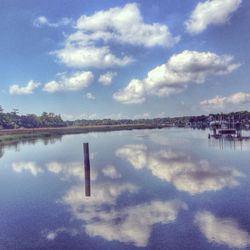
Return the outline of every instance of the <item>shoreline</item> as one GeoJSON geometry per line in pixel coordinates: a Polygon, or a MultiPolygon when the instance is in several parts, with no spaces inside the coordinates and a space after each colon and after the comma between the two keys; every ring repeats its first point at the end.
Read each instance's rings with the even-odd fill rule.
{"type": "Polygon", "coordinates": [[[134,125],[104,125],[92,126],[88,126],[80,127],[82,126],[66,127],[44,128],[34,128],[6,129],[0,130],[0,143],[3,143],[9,141],[17,141],[25,139],[32,139],[46,137],[50,137],[56,135],[79,134],[83,133],[98,132],[107,132],[127,130],[142,129],[160,129],[169,126],[157,125],[150,125],[140,124],[134,125]]]}

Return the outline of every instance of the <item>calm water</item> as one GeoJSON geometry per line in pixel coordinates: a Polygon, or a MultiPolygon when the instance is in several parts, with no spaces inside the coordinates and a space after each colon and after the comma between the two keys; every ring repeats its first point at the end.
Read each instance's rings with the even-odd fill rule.
{"type": "Polygon", "coordinates": [[[237,143],[208,140],[206,131],[182,129],[163,129],[157,130],[133,131],[71,135],[56,138],[0,147],[0,249],[135,249],[250,249],[250,142],[237,143]],[[89,142],[91,163],[91,197],[85,197],[85,187],[82,142],[89,142]]]}

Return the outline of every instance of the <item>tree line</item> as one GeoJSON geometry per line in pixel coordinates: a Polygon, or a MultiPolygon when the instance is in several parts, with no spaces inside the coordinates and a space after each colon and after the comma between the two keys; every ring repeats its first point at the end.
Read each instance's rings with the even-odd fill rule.
{"type": "Polygon", "coordinates": [[[40,116],[35,114],[20,115],[18,110],[14,108],[12,112],[5,112],[0,104],[0,129],[28,128],[58,127],[73,126],[97,126],[104,125],[102,126],[119,125],[135,125],[142,124],[140,125],[161,126],[169,126],[184,127],[188,126],[195,127],[208,127],[210,122],[214,120],[224,120],[229,121],[239,122],[243,125],[250,125],[250,111],[245,111],[233,112],[225,114],[220,113],[214,114],[196,116],[168,117],[157,118],[149,119],[121,119],[117,120],[109,119],[100,119],[90,120],[84,119],[72,121],[63,121],[60,115],[52,113],[43,112],[40,116]]]}
{"type": "Polygon", "coordinates": [[[3,129],[25,128],[31,128],[52,127],[59,127],[66,126],[66,124],[62,119],[60,115],[55,115],[57,114],[51,113],[43,112],[40,116],[35,114],[20,115],[18,110],[14,108],[12,112],[4,112],[4,111],[1,105],[0,106],[0,128],[3,129]]]}

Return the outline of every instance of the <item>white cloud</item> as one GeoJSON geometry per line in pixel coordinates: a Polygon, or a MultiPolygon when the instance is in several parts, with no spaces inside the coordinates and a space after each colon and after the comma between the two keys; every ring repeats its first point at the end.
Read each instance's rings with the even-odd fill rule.
{"type": "Polygon", "coordinates": [[[97,115],[99,114],[93,113],[91,114],[86,114],[83,116],[87,119],[93,120],[98,119],[99,119],[101,118],[97,115]]]}
{"type": "Polygon", "coordinates": [[[230,73],[239,67],[241,65],[233,63],[233,56],[225,55],[220,56],[214,53],[208,52],[201,52],[185,50],[181,53],[173,55],[166,63],[155,68],[148,72],[147,77],[143,80],[132,79],[125,88],[118,91],[112,96],[115,100],[125,104],[138,103],[144,102],[146,95],[167,96],[182,92],[190,84],[195,83],[199,84],[204,83],[208,76],[217,75],[225,75],[230,73]]]}
{"type": "Polygon", "coordinates": [[[229,247],[234,248],[247,248],[250,244],[250,235],[247,231],[243,230],[240,226],[234,219],[230,218],[219,218],[207,211],[203,211],[197,213],[195,217],[195,223],[199,228],[204,235],[208,240],[210,242],[215,242],[219,244],[223,244],[229,247]]]}
{"type": "Polygon", "coordinates": [[[151,112],[143,112],[145,113],[135,115],[134,114],[133,119],[147,119],[151,117],[151,112]]]}
{"type": "Polygon", "coordinates": [[[22,87],[16,84],[10,86],[9,89],[9,93],[12,95],[28,95],[33,94],[35,89],[37,89],[40,85],[41,84],[32,80],[28,82],[27,85],[22,87]]]}
{"type": "Polygon", "coordinates": [[[58,59],[63,63],[70,67],[94,67],[103,68],[119,66],[125,66],[135,61],[132,57],[124,55],[122,52],[118,55],[114,55],[109,46],[110,43],[125,44],[136,46],[152,47],[159,46],[171,47],[179,41],[179,37],[173,37],[170,33],[166,25],[157,23],[149,24],[144,23],[144,20],[136,3],[130,3],[122,7],[111,8],[109,10],[97,12],[90,16],[81,16],[77,21],[75,27],[76,31],[67,37],[65,41],[65,47],[62,49],[54,52],[58,59]]]}
{"type": "Polygon", "coordinates": [[[112,72],[110,71],[106,73],[102,75],[101,74],[98,80],[98,83],[99,81],[102,85],[107,86],[111,85],[114,77],[118,75],[117,74],[116,72],[112,72]]]}
{"type": "Polygon", "coordinates": [[[84,35],[88,32],[92,32],[92,36],[97,36],[98,40],[102,38],[106,40],[110,40],[115,41],[119,43],[123,43],[135,45],[142,45],[146,47],[152,47],[157,45],[170,47],[174,45],[179,39],[178,37],[173,37],[170,33],[167,26],[162,24],[157,23],[149,24],[144,23],[144,21],[139,9],[136,3],[130,3],[122,7],[112,8],[106,11],[100,11],[91,16],[81,16],[78,20],[76,25],[79,31],[82,31],[84,35]]]}
{"type": "Polygon", "coordinates": [[[105,46],[103,47],[85,46],[81,46],[67,45],[64,49],[54,52],[60,61],[62,62],[69,67],[82,68],[87,67],[91,67],[104,68],[118,66],[125,66],[133,62],[133,58],[126,56],[120,58],[116,56],[111,53],[109,47],[105,46]]]}
{"type": "Polygon", "coordinates": [[[135,79],[135,80],[130,81],[128,85],[123,89],[113,94],[113,97],[115,100],[125,104],[139,104],[144,102],[145,100],[145,89],[144,84],[142,81],[138,80],[135,79]]]}
{"type": "Polygon", "coordinates": [[[43,173],[43,171],[41,167],[36,164],[38,163],[32,162],[13,162],[12,164],[12,168],[15,172],[20,173],[24,171],[28,171],[34,176],[36,176],[42,173],[43,173]]]}
{"type": "Polygon", "coordinates": [[[208,26],[213,25],[222,25],[229,21],[233,12],[235,12],[239,7],[242,1],[243,0],[208,0],[204,2],[199,2],[189,18],[185,23],[186,29],[189,33],[193,34],[197,34],[200,33],[205,30],[208,26]]]}
{"type": "Polygon", "coordinates": [[[50,22],[45,16],[41,16],[37,17],[34,21],[33,24],[35,27],[39,27],[46,26],[56,28],[62,26],[66,26],[72,24],[72,20],[68,18],[63,18],[58,21],[59,22],[53,22],[55,23],[50,22]]]}
{"type": "Polygon", "coordinates": [[[157,118],[161,118],[166,116],[166,113],[163,111],[157,114],[156,115],[155,117],[157,118]]]}
{"type": "Polygon", "coordinates": [[[52,93],[60,91],[77,91],[87,87],[91,84],[94,78],[94,76],[92,72],[88,71],[79,71],[81,72],[77,72],[70,76],[66,76],[65,74],[60,75],[60,77],[58,80],[54,81],[54,80],[49,82],[44,85],[43,90],[47,92],[52,93]]]}
{"type": "Polygon", "coordinates": [[[211,99],[205,100],[200,102],[201,105],[206,106],[223,106],[226,98],[225,97],[217,96],[211,99]]]}
{"type": "Polygon", "coordinates": [[[106,166],[106,167],[102,169],[103,175],[109,177],[113,179],[121,178],[121,175],[113,165],[110,165],[106,166]]]}
{"type": "Polygon", "coordinates": [[[88,92],[86,95],[87,99],[91,100],[95,100],[96,98],[92,93],[88,92]]]}
{"type": "Polygon", "coordinates": [[[61,115],[63,120],[68,120],[72,121],[74,120],[89,119],[100,119],[102,118],[95,113],[84,114],[86,113],[78,115],[67,114],[63,114],[61,115]]]}
{"type": "Polygon", "coordinates": [[[250,102],[250,93],[238,92],[226,97],[221,96],[217,96],[213,98],[201,101],[200,104],[205,108],[215,108],[224,107],[225,103],[226,105],[230,104],[232,105],[249,104],[250,102]]]}
{"type": "Polygon", "coordinates": [[[204,160],[198,161],[194,161],[188,156],[182,153],[169,150],[170,151],[162,151],[155,153],[149,152],[146,146],[142,145],[126,145],[116,151],[117,156],[128,160],[135,169],[147,169],[151,171],[154,176],[164,181],[171,182],[178,190],[187,192],[193,195],[199,194],[208,191],[215,191],[220,190],[226,187],[233,187],[239,185],[237,178],[243,176],[240,172],[234,169],[226,168],[215,168],[210,166],[208,162],[204,160]]]}

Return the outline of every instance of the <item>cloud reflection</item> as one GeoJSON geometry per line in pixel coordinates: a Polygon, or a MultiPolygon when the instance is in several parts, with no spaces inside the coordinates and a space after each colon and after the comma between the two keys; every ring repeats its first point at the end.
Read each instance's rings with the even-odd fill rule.
{"type": "Polygon", "coordinates": [[[202,211],[197,213],[195,217],[195,223],[199,228],[200,230],[208,240],[208,241],[226,245],[230,247],[237,248],[245,248],[250,245],[250,234],[246,231],[240,228],[240,226],[234,219],[230,218],[219,218],[214,215],[210,212],[206,211],[202,211]]]}
{"type": "Polygon", "coordinates": [[[193,195],[209,191],[215,191],[223,189],[225,187],[233,187],[239,185],[237,178],[244,175],[237,170],[229,168],[213,168],[206,160],[194,161],[187,155],[181,152],[175,152],[170,150],[155,152],[150,152],[145,145],[138,144],[140,145],[127,145],[117,150],[116,155],[129,161],[134,168],[139,169],[149,169],[153,175],[164,181],[171,182],[178,190],[187,192],[193,195]]]}
{"type": "Polygon", "coordinates": [[[111,211],[108,217],[106,218],[101,217],[93,222],[88,223],[86,226],[86,233],[92,236],[99,236],[105,239],[110,241],[115,240],[122,242],[128,243],[132,243],[138,247],[146,247],[148,243],[151,233],[153,225],[157,223],[165,224],[172,223],[176,220],[177,215],[180,209],[187,208],[184,204],[178,201],[171,201],[164,202],[160,201],[152,201],[152,202],[129,207],[119,211],[111,211]]]}
{"type": "MultiPolygon", "coordinates": [[[[83,193],[83,185],[77,185],[70,188],[61,199],[62,202],[70,207],[73,217],[82,221],[83,221],[83,226],[87,234],[92,237],[99,236],[106,240],[111,241],[115,240],[120,242],[132,244],[139,247],[147,246],[151,233],[153,225],[159,223],[165,224],[172,223],[176,220],[179,210],[188,208],[185,204],[177,200],[165,201],[152,201],[147,203],[119,208],[117,204],[118,199],[123,195],[129,195],[137,193],[139,191],[139,187],[131,183],[113,179],[112,181],[105,181],[99,178],[93,187],[91,197],[85,197],[83,193]]],[[[117,170],[116,174],[120,175],[117,170]]]]}
{"type": "Polygon", "coordinates": [[[102,172],[104,176],[109,177],[112,179],[116,179],[121,178],[121,174],[117,171],[116,167],[112,165],[110,165],[106,166],[106,167],[102,169],[102,172]]]}
{"type": "Polygon", "coordinates": [[[85,186],[81,185],[77,185],[72,187],[67,191],[63,197],[63,202],[69,205],[75,212],[81,211],[81,208],[87,205],[88,207],[93,206],[100,206],[104,204],[115,204],[118,197],[123,193],[135,193],[137,192],[139,188],[137,186],[130,183],[124,182],[126,183],[116,182],[117,183],[111,182],[101,182],[99,183],[95,183],[95,185],[93,185],[91,199],[87,197],[84,197],[83,191],[85,186]]]}
{"type": "Polygon", "coordinates": [[[58,235],[62,233],[66,233],[71,235],[74,236],[78,234],[78,230],[74,229],[68,229],[64,227],[61,227],[51,231],[45,230],[42,232],[42,236],[48,240],[48,241],[52,241],[56,239],[58,235]]]}
{"type": "Polygon", "coordinates": [[[34,176],[36,176],[42,173],[43,173],[43,169],[39,166],[38,165],[36,162],[31,162],[32,161],[28,162],[13,162],[11,166],[12,166],[12,168],[15,172],[20,173],[24,171],[28,171],[34,176]]]}
{"type": "MultiPolygon", "coordinates": [[[[56,174],[62,174],[65,179],[72,177],[76,177],[82,180],[84,179],[84,170],[83,163],[81,162],[66,162],[64,163],[60,162],[54,161],[46,164],[46,166],[49,172],[56,174]]],[[[97,172],[94,170],[96,169],[91,169],[91,180],[95,180],[97,177],[97,172]]]]}

